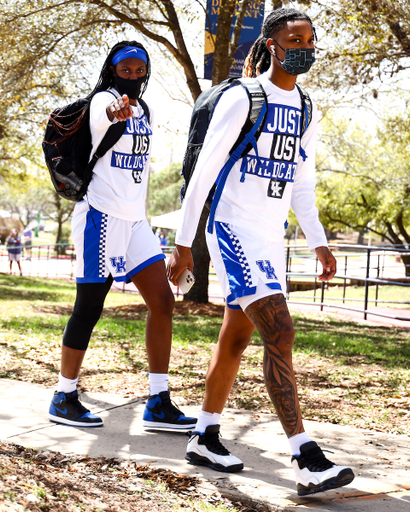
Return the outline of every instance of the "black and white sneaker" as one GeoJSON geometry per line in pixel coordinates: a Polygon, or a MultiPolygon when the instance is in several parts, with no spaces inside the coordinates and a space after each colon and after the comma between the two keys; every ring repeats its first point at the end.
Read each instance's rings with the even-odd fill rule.
{"type": "Polygon", "coordinates": [[[298,495],[303,496],[341,487],[347,485],[353,481],[354,477],[353,471],[348,467],[342,466],[338,466],[326,458],[321,449],[314,440],[304,444],[300,448],[301,454],[298,456],[293,456],[291,460],[293,468],[295,473],[298,495]]]}
{"type": "Polygon", "coordinates": [[[83,427],[99,427],[103,426],[103,420],[99,417],[91,413],[87,408],[83,406],[79,400],[77,390],[73,391],[75,392],[67,393],[55,391],[54,395],[51,402],[49,410],[49,420],[54,422],[72,426],[83,427]]]}
{"type": "Polygon", "coordinates": [[[220,433],[220,425],[212,425],[207,427],[204,434],[193,431],[188,443],[185,459],[190,463],[196,465],[201,465],[206,466],[217,471],[226,472],[237,472],[243,469],[243,462],[238,458],[231,454],[222,444],[219,439],[220,433]]]}

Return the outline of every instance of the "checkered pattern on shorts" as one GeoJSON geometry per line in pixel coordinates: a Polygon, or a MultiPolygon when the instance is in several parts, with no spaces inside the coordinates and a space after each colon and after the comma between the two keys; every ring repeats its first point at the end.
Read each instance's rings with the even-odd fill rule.
{"type": "Polygon", "coordinates": [[[99,277],[104,277],[105,269],[105,263],[106,241],[106,237],[108,218],[107,214],[103,213],[101,220],[100,240],[99,247],[99,277]]]}
{"type": "Polygon", "coordinates": [[[243,250],[240,242],[238,238],[231,231],[229,227],[225,222],[223,225],[226,230],[233,245],[234,250],[238,257],[238,261],[241,266],[244,278],[245,284],[248,288],[253,286],[251,271],[250,267],[243,250]]]}

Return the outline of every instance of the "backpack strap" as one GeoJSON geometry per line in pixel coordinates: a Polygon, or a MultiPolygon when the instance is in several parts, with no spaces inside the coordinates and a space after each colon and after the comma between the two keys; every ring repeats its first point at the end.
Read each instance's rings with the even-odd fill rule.
{"type": "MultiPolygon", "coordinates": [[[[253,125],[249,132],[244,135],[242,140],[233,152],[219,174],[209,216],[208,228],[208,232],[212,234],[216,208],[219,201],[229,173],[235,163],[249,151],[248,147],[254,148],[257,157],[260,164],[257,148],[257,138],[262,128],[267,112],[267,99],[265,91],[259,81],[254,79],[241,79],[240,82],[247,92],[250,100],[250,108],[247,121],[250,120],[253,125]]],[[[244,173],[241,178],[242,183],[244,180],[244,173]]]]}
{"type": "Polygon", "coordinates": [[[303,88],[296,84],[296,86],[300,95],[301,101],[301,122],[300,143],[300,147],[299,152],[305,162],[307,156],[301,144],[302,142],[302,138],[310,124],[312,119],[312,112],[313,108],[312,101],[309,95],[303,88]]]}
{"type": "Polygon", "coordinates": [[[149,108],[146,102],[140,98],[137,100],[140,105],[142,108],[144,113],[147,118],[149,125],[151,121],[150,118],[150,113],[149,108]]]}
{"type": "Polygon", "coordinates": [[[109,127],[107,131],[94,154],[92,158],[87,166],[86,172],[93,169],[98,159],[102,157],[116,144],[123,134],[125,130],[126,126],[126,121],[122,121],[114,124],[109,127]]]}
{"type": "MultiPolygon", "coordinates": [[[[103,157],[119,140],[125,131],[126,125],[126,121],[121,121],[111,125],[104,136],[87,167],[85,171],[85,176],[90,176],[99,158],[103,157]]],[[[144,100],[138,98],[138,101],[142,108],[149,122],[150,122],[150,114],[148,106],[144,100]]],[[[119,98],[120,96],[116,89],[110,88],[107,92],[111,93],[114,97],[119,98]]]]}
{"type": "Polygon", "coordinates": [[[125,130],[126,126],[126,121],[122,121],[114,124],[109,127],[107,131],[90,161],[87,165],[84,171],[83,182],[85,186],[85,194],[87,194],[88,187],[91,181],[93,173],[93,170],[98,160],[102,157],[116,144],[123,134],[125,130]]]}

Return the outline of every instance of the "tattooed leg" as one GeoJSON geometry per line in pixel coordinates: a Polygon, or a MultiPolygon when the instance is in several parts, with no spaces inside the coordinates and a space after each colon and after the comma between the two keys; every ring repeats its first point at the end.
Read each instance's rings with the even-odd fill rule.
{"type": "Polygon", "coordinates": [[[263,365],[265,382],[268,392],[287,436],[290,437],[304,431],[292,362],[292,350],[294,339],[294,329],[284,296],[280,294],[276,294],[258,300],[247,307],[245,312],[258,331],[264,344],[264,360],[263,365]]]}

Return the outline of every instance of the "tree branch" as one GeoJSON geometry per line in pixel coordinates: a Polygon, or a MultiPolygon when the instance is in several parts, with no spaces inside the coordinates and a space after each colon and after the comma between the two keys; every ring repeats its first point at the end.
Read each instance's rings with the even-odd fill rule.
{"type": "MultiPolygon", "coordinates": [[[[354,230],[360,230],[364,229],[372,232],[373,233],[386,238],[393,244],[397,236],[392,229],[390,234],[394,236],[390,237],[384,232],[375,229],[369,226],[368,223],[363,224],[357,223],[351,223],[339,218],[335,218],[330,215],[326,211],[326,216],[331,222],[341,224],[354,230]]],[[[401,241],[398,242],[401,243],[401,241]]]]}
{"type": "Polygon", "coordinates": [[[6,20],[8,22],[12,22],[18,20],[16,19],[26,18],[36,14],[38,14],[42,12],[53,10],[56,8],[74,3],[78,2],[78,0],[69,0],[56,4],[55,4],[47,6],[43,8],[32,11],[27,12],[29,13],[19,14],[17,15],[13,18],[6,20]]]}
{"type": "Polygon", "coordinates": [[[399,236],[396,234],[391,223],[387,221],[384,221],[385,224],[389,234],[393,242],[392,243],[396,244],[403,245],[403,243],[399,236]]]}
{"type": "Polygon", "coordinates": [[[192,96],[195,101],[201,92],[201,89],[198,81],[193,63],[186,47],[179,21],[172,0],[160,0],[166,10],[169,21],[165,23],[154,20],[146,20],[133,18],[112,7],[102,0],[90,0],[90,3],[97,5],[105,9],[123,22],[132,26],[138,30],[144,35],[150,39],[165,46],[175,59],[184,69],[186,80],[192,96]],[[171,31],[174,37],[177,46],[175,46],[166,38],[146,28],[146,22],[155,25],[167,26],[171,31]]]}
{"type": "Polygon", "coordinates": [[[402,211],[401,209],[396,218],[396,223],[400,233],[407,243],[410,243],[410,236],[406,230],[404,226],[403,219],[403,209],[402,211]]]}
{"type": "Polygon", "coordinates": [[[317,168],[317,172],[331,172],[337,174],[342,174],[357,178],[363,178],[368,180],[374,183],[378,190],[383,186],[383,181],[380,183],[375,179],[370,176],[364,174],[351,172],[329,168],[317,168]]]}

